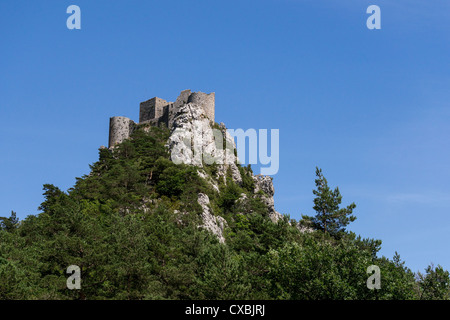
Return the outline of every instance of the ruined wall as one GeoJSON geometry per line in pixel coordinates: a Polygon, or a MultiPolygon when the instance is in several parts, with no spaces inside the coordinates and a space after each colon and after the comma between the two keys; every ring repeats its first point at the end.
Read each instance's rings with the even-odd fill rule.
{"type": "Polygon", "coordinates": [[[165,115],[164,122],[168,126],[169,130],[172,126],[173,120],[180,107],[187,103],[190,95],[191,95],[191,90],[187,89],[189,90],[183,90],[177,98],[175,102],[169,104],[167,108],[167,115],[165,115]]]}
{"type": "Polygon", "coordinates": [[[170,103],[163,99],[156,97],[141,103],[140,106],[139,122],[143,122],[152,119],[158,118],[162,116],[164,111],[164,107],[168,105],[170,103]]]}
{"type": "Polygon", "coordinates": [[[215,92],[208,94],[201,92],[193,92],[189,97],[188,102],[194,103],[199,105],[202,106],[205,111],[206,115],[209,119],[210,121],[214,122],[215,120],[215,92]]]}
{"type": "Polygon", "coordinates": [[[126,139],[130,137],[131,134],[134,129],[135,123],[130,118],[124,117],[119,116],[110,118],[109,137],[109,148],[110,148],[122,142],[126,139]]]}
{"type": "Polygon", "coordinates": [[[215,93],[208,94],[201,92],[191,92],[191,90],[184,90],[179,95],[175,102],[169,102],[163,99],[156,97],[141,103],[140,106],[139,123],[145,122],[152,119],[162,118],[159,122],[165,123],[169,128],[174,116],[181,106],[187,103],[194,103],[200,105],[205,111],[206,116],[212,121],[215,122],[215,93]]]}
{"type": "Polygon", "coordinates": [[[172,126],[174,118],[181,107],[189,102],[201,106],[209,120],[213,122],[215,121],[215,93],[208,94],[201,92],[191,92],[191,90],[184,90],[179,95],[175,102],[169,102],[163,99],[156,97],[140,103],[139,124],[138,124],[126,117],[114,117],[110,118],[110,123],[109,146],[110,148],[128,138],[136,127],[137,126],[147,124],[153,126],[158,126],[164,123],[170,130],[172,126]]]}

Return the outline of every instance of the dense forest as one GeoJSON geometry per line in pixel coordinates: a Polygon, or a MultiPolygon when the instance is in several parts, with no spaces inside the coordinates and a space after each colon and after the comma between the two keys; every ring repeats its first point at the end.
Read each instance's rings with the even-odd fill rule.
{"type": "MultiPolygon", "coordinates": [[[[19,221],[14,212],[0,219],[0,299],[316,299],[450,299],[450,274],[443,267],[431,265],[422,273],[413,273],[396,253],[393,259],[378,255],[381,245],[381,240],[364,238],[350,231],[351,224],[357,217],[354,203],[342,209],[339,188],[332,189],[319,168],[316,173],[313,208],[316,214],[297,221],[286,215],[275,224],[268,216],[267,207],[255,196],[251,167],[238,166],[243,182],[238,185],[229,177],[219,183],[220,192],[211,187],[198,173],[194,166],[176,165],[170,160],[165,144],[169,136],[168,128],[151,127],[148,131],[137,130],[132,137],[113,149],[99,148],[99,161],[91,165],[90,173],[78,179],[71,189],[64,191],[51,184],[44,185],[45,199],[39,208],[40,213],[19,221]],[[209,196],[212,212],[226,219],[227,225],[224,231],[225,243],[220,243],[217,237],[201,227],[201,207],[197,200],[199,192],[209,196]],[[71,264],[81,268],[81,289],[67,289],[68,268],[71,264]],[[367,268],[372,265],[379,266],[381,278],[380,289],[369,289],[367,268]],[[243,194],[247,195],[245,202],[239,201],[243,194]]],[[[216,165],[204,165],[205,170],[212,175],[217,171],[216,165]]]]}

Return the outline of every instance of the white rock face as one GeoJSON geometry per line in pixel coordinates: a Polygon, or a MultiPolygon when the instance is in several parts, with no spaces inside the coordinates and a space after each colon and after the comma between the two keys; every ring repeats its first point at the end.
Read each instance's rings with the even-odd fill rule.
{"type": "Polygon", "coordinates": [[[281,214],[275,210],[274,205],[274,201],[273,197],[275,191],[273,185],[273,179],[269,176],[258,175],[253,177],[255,184],[255,193],[258,193],[260,191],[264,192],[264,194],[260,196],[261,199],[268,208],[269,210],[269,216],[274,223],[278,222],[278,220],[282,218],[281,214]]]}
{"type": "Polygon", "coordinates": [[[202,166],[202,151],[201,147],[208,141],[202,141],[208,139],[208,128],[210,128],[209,121],[204,114],[204,110],[199,106],[189,103],[180,107],[173,120],[171,134],[167,143],[171,156],[172,161],[178,164],[180,163],[189,164],[197,166],[202,166]]]}
{"type": "Polygon", "coordinates": [[[224,234],[223,236],[224,228],[228,225],[225,219],[219,216],[214,216],[211,211],[209,198],[206,194],[200,193],[198,195],[198,202],[202,208],[202,213],[203,225],[199,226],[208,230],[218,237],[220,244],[225,242],[224,234]]]}
{"type": "Polygon", "coordinates": [[[303,233],[309,233],[314,231],[314,229],[304,226],[299,223],[296,226],[299,231],[303,233]]]}
{"type": "MultiPolygon", "coordinates": [[[[183,163],[200,167],[196,172],[219,193],[218,181],[222,178],[225,184],[227,172],[230,171],[232,180],[237,184],[242,185],[242,178],[238,166],[239,161],[235,153],[236,146],[233,138],[229,133],[222,122],[218,129],[213,128],[213,124],[207,116],[203,107],[192,102],[181,105],[173,116],[170,123],[171,133],[167,143],[172,161],[176,163],[183,163]],[[203,169],[203,163],[211,164],[217,163],[217,173],[215,177],[210,177],[203,169]]],[[[208,196],[200,192],[198,196],[198,202],[202,208],[203,227],[216,235],[221,243],[225,242],[223,231],[226,225],[225,219],[212,213],[208,196]]],[[[263,194],[256,194],[269,209],[269,217],[275,223],[283,216],[275,210],[273,197],[274,193],[272,178],[268,176],[257,175],[253,177],[255,184],[255,194],[262,190],[263,194]]]]}
{"type": "MultiPolygon", "coordinates": [[[[243,180],[241,174],[234,139],[222,122],[218,127],[215,123],[215,93],[208,94],[183,90],[174,103],[156,97],[141,103],[140,110],[140,122],[136,124],[128,118],[122,117],[113,117],[110,121],[110,142],[109,149],[129,138],[132,133],[140,127],[147,132],[151,126],[165,125],[170,131],[170,136],[166,144],[171,156],[171,160],[176,164],[182,163],[196,166],[198,175],[209,184],[219,194],[222,183],[227,184],[227,176],[231,176],[232,181],[242,186],[243,180]],[[203,163],[210,164],[216,163],[214,175],[209,174],[209,168],[203,167],[203,163]]],[[[251,214],[250,199],[260,198],[267,207],[270,219],[275,223],[283,216],[274,209],[274,189],[271,177],[258,175],[252,177],[255,183],[254,193],[241,194],[237,202],[241,214],[251,214]]],[[[225,242],[223,231],[227,224],[225,219],[219,216],[214,216],[207,194],[199,193],[197,202],[201,205],[203,223],[200,227],[206,228],[218,237],[220,242],[225,242]]],[[[156,200],[144,199],[142,205],[143,212],[150,212],[156,200]]],[[[186,212],[174,212],[178,215],[186,214],[186,212]]],[[[178,223],[183,223],[180,218],[178,223]]]]}
{"type": "Polygon", "coordinates": [[[215,178],[225,177],[228,169],[231,169],[232,179],[240,185],[243,181],[236,163],[238,160],[234,153],[236,147],[233,139],[224,126],[219,129],[213,129],[211,123],[202,107],[193,103],[188,103],[181,106],[175,115],[171,126],[172,130],[167,145],[171,154],[171,158],[174,163],[180,163],[189,164],[201,167],[204,162],[208,164],[214,163],[218,164],[218,176],[215,178]],[[225,144],[227,148],[220,148],[225,144]]]}
{"type": "Polygon", "coordinates": [[[205,171],[200,169],[201,170],[197,170],[198,175],[204,180],[208,182],[213,188],[215,191],[219,193],[220,191],[217,182],[212,179],[209,175],[207,175],[205,171]]]}

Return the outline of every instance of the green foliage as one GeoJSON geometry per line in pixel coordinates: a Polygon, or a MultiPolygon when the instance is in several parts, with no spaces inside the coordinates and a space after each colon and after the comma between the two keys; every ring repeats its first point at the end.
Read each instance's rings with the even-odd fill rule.
{"type": "Polygon", "coordinates": [[[340,236],[345,231],[345,227],[351,222],[355,220],[355,216],[351,215],[353,210],[357,206],[353,203],[345,208],[338,208],[342,200],[343,199],[337,186],[333,191],[329,186],[326,178],[322,175],[322,170],[316,167],[316,174],[317,178],[315,182],[317,189],[312,191],[315,196],[313,209],[317,212],[314,217],[303,216],[303,219],[309,220],[313,228],[330,234],[336,237],[340,236]]]}
{"type": "Polygon", "coordinates": [[[247,167],[238,166],[242,179],[242,188],[248,192],[251,193],[254,193],[255,183],[252,177],[253,176],[253,172],[249,163],[247,167]]]}
{"type": "MultiPolygon", "coordinates": [[[[377,255],[381,245],[381,240],[365,239],[343,229],[353,218],[350,214],[355,205],[339,210],[341,199],[338,189],[331,191],[319,169],[314,207],[318,214],[312,221],[317,231],[303,233],[298,230],[295,221],[286,216],[275,223],[270,220],[267,206],[261,200],[262,194],[256,194],[250,166],[239,168],[244,183],[239,185],[232,181],[229,171],[225,180],[219,182],[220,193],[216,192],[209,183],[200,178],[195,167],[173,164],[164,146],[169,134],[168,129],[149,127],[145,130],[137,130],[130,139],[111,150],[99,149],[99,161],[91,165],[91,173],[77,179],[75,186],[66,192],[51,184],[44,185],[44,200],[40,207],[41,213],[19,222],[14,211],[9,218],[0,217],[0,299],[418,299],[449,299],[449,273],[440,267],[430,267],[417,280],[397,254],[392,260],[377,255]],[[227,219],[224,245],[213,235],[202,227],[201,208],[197,201],[199,192],[209,195],[212,212],[227,219]],[[372,291],[366,288],[367,267],[373,264],[380,266],[382,278],[381,290],[372,291]],[[81,267],[81,290],[66,289],[67,269],[71,264],[81,267]]],[[[203,167],[206,173],[214,178],[219,167],[213,165],[203,167]]]]}
{"type": "Polygon", "coordinates": [[[358,299],[357,289],[364,286],[365,270],[367,263],[367,259],[362,255],[358,255],[353,247],[353,253],[350,248],[341,246],[336,247],[326,242],[318,242],[311,238],[305,238],[303,244],[297,243],[288,243],[279,250],[272,250],[270,253],[270,259],[271,263],[270,272],[273,278],[278,280],[272,283],[271,293],[278,299],[358,299]],[[340,267],[344,265],[344,270],[340,267]]]}
{"type": "Polygon", "coordinates": [[[0,217],[0,229],[2,229],[8,232],[12,232],[13,231],[17,228],[19,223],[19,219],[16,216],[16,212],[12,211],[11,210],[11,214],[9,218],[4,217],[0,217]]]}
{"type": "Polygon", "coordinates": [[[427,273],[423,274],[419,272],[417,276],[418,282],[418,287],[420,299],[427,300],[450,300],[450,273],[441,266],[439,265],[436,267],[432,264],[426,268],[425,272],[427,273]]]}
{"type": "Polygon", "coordinates": [[[235,183],[231,180],[229,180],[227,185],[222,189],[218,203],[218,205],[222,210],[223,214],[230,213],[235,213],[236,211],[236,207],[235,205],[237,201],[240,197],[243,190],[235,183]]]}
{"type": "Polygon", "coordinates": [[[377,265],[381,271],[381,289],[372,293],[372,297],[376,299],[391,300],[404,300],[417,299],[417,295],[415,290],[416,286],[414,275],[409,268],[405,267],[405,262],[401,260],[400,256],[396,251],[392,260],[382,257],[375,260],[373,264],[377,265]]]}
{"type": "Polygon", "coordinates": [[[196,280],[196,289],[197,298],[204,299],[246,299],[252,292],[251,284],[249,281],[245,263],[240,255],[232,251],[226,246],[216,244],[207,247],[203,249],[196,261],[200,269],[198,270],[199,276],[196,280]]]}

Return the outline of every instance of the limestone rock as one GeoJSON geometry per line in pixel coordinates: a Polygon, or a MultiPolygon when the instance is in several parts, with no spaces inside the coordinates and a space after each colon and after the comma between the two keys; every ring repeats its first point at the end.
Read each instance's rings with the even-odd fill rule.
{"type": "Polygon", "coordinates": [[[309,233],[315,231],[312,228],[305,226],[299,223],[296,226],[299,231],[303,233],[309,233]]]}
{"type": "Polygon", "coordinates": [[[275,210],[274,205],[274,201],[273,197],[275,192],[273,185],[273,178],[269,176],[257,175],[253,177],[255,184],[255,190],[256,195],[260,197],[264,204],[268,207],[269,211],[269,216],[271,220],[275,223],[283,217],[280,213],[275,210]]]}
{"type": "MultiPolygon", "coordinates": [[[[177,164],[182,163],[196,166],[198,175],[211,185],[216,192],[220,193],[219,185],[227,182],[228,173],[234,182],[242,186],[243,180],[239,169],[239,160],[236,154],[236,143],[222,122],[218,127],[215,123],[215,93],[190,92],[192,90],[183,90],[174,103],[155,97],[140,104],[139,124],[126,117],[114,117],[110,119],[109,150],[113,149],[117,145],[130,137],[133,132],[139,128],[147,129],[152,126],[165,125],[170,131],[170,136],[166,144],[172,161],[177,164]],[[209,164],[216,164],[214,176],[210,175],[203,166],[204,163],[209,164]]],[[[272,178],[268,176],[257,175],[252,177],[255,183],[254,198],[259,197],[268,209],[270,219],[275,223],[284,216],[275,210],[273,197],[275,191],[273,185],[272,178]]],[[[203,227],[209,230],[219,238],[220,242],[224,242],[223,231],[227,222],[221,217],[217,217],[212,214],[208,196],[201,193],[198,196],[198,201],[202,208],[203,227]]],[[[243,213],[250,213],[251,209],[246,207],[248,200],[245,194],[239,198],[243,213]]],[[[147,205],[143,203],[143,208],[147,205]]]]}
{"type": "Polygon", "coordinates": [[[219,130],[221,137],[217,137],[218,131],[214,132],[209,119],[203,107],[194,103],[188,103],[179,107],[178,112],[174,115],[171,132],[167,145],[171,154],[172,160],[176,163],[183,163],[203,167],[203,162],[218,163],[218,174],[217,178],[225,177],[228,169],[231,171],[231,175],[234,182],[241,184],[242,180],[237,164],[238,160],[234,153],[236,147],[234,140],[224,127],[219,130]],[[223,138],[223,140],[218,142],[229,147],[224,149],[217,147],[216,139],[223,138]]]}
{"type": "Polygon", "coordinates": [[[208,182],[216,192],[220,193],[220,191],[217,182],[215,181],[209,175],[208,176],[204,170],[197,170],[198,175],[204,180],[208,182]]]}
{"type": "Polygon", "coordinates": [[[210,206],[210,202],[209,198],[206,194],[200,193],[198,195],[198,202],[202,208],[202,214],[201,214],[203,221],[203,225],[199,226],[208,230],[218,237],[220,244],[225,242],[224,234],[223,236],[224,228],[228,225],[225,219],[219,216],[214,216],[211,211],[210,206]]]}

